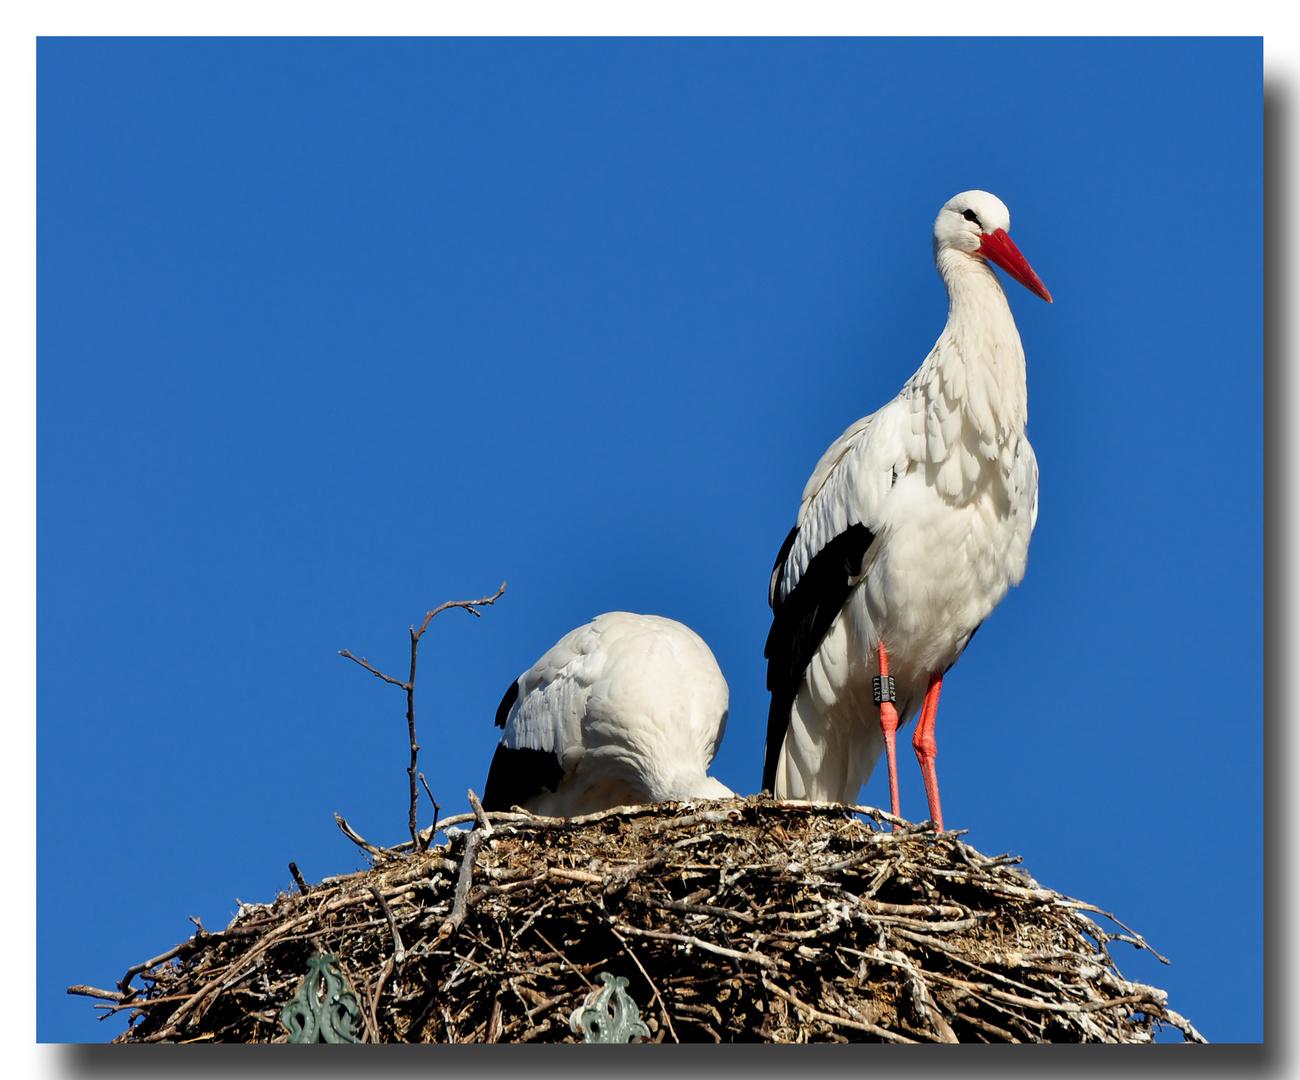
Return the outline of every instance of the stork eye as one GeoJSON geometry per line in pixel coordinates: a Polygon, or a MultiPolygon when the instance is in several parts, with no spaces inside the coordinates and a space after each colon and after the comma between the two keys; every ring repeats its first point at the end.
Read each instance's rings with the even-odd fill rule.
{"type": "Polygon", "coordinates": [[[982,229],[982,224],[974,211],[970,209],[966,209],[963,213],[963,217],[967,220],[974,223],[982,229]]]}

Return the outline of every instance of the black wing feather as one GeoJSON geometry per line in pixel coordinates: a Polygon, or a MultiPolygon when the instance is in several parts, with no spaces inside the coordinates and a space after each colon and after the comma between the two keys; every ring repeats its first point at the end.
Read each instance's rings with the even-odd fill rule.
{"type": "Polygon", "coordinates": [[[798,534],[797,525],[786,539],[775,565],[769,598],[775,617],[763,653],[768,660],[767,687],[771,694],[762,789],[774,792],[776,767],[800,681],[829,628],[851,592],[851,580],[861,572],[862,559],[875,537],[866,526],[856,522],[827,543],[814,557],[793,591],[782,601],[778,587],[781,570],[798,534]]]}
{"type": "MultiPolygon", "coordinates": [[[[513,805],[520,805],[545,789],[556,792],[564,774],[558,757],[553,751],[528,748],[510,748],[503,744],[498,746],[491,763],[485,784],[482,804],[485,810],[508,811],[513,805]]],[[[510,712],[519,695],[519,683],[517,679],[506,691],[496,712],[495,725],[504,729],[510,712]]]]}
{"type": "Polygon", "coordinates": [[[497,709],[495,719],[495,726],[504,729],[511,708],[518,697],[519,691],[518,679],[510,685],[497,709]]]}
{"type": "Polygon", "coordinates": [[[509,747],[499,744],[493,758],[485,785],[482,803],[485,810],[508,811],[513,805],[520,805],[545,789],[556,792],[564,774],[558,758],[553,751],[509,747]]]}

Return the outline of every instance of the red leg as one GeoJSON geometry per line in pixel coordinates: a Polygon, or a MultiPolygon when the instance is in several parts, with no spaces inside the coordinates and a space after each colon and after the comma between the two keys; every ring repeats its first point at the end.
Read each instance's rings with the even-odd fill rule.
{"type": "MultiPolygon", "coordinates": [[[[880,704],[880,723],[885,742],[892,814],[901,817],[896,756],[896,732],[898,725],[898,717],[895,705],[890,700],[880,704]]],[[[885,645],[881,642],[878,647],[879,672],[883,681],[888,675],[888,660],[885,645]]]]}
{"type": "Polygon", "coordinates": [[[931,675],[922,711],[913,739],[913,746],[922,770],[928,801],[930,816],[939,830],[944,830],[935,766],[937,746],[934,736],[935,717],[942,684],[942,674],[931,675]]]}

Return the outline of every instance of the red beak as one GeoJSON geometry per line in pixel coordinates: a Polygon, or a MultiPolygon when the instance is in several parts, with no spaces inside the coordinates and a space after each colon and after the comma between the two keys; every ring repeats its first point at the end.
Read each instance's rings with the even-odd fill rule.
{"type": "Polygon", "coordinates": [[[982,234],[979,253],[1001,268],[1021,284],[1049,303],[1052,303],[1052,297],[1045,286],[1005,231],[1000,228],[991,233],[982,234]]]}

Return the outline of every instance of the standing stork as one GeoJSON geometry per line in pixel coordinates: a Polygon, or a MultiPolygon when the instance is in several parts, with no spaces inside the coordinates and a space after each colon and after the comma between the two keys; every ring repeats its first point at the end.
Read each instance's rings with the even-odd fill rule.
{"type": "Polygon", "coordinates": [[[922,711],[912,742],[923,772],[931,819],[943,829],[936,773],[934,723],[942,681],[981,623],[1025,573],[1028,546],[1037,515],[1037,462],[1025,434],[1027,400],[1024,352],[1005,294],[991,262],[1050,304],[1049,292],[1009,237],[1009,211],[995,195],[973,189],[953,197],[941,210],[934,224],[934,257],[950,301],[947,325],[922,365],[890,403],[849,427],[824,454],[804,489],[797,520],[777,556],[768,591],[774,619],[765,647],[771,695],[763,783],[776,797],[855,802],[883,749],[887,758],[892,813],[900,816],[895,749],[895,730],[922,711]]]}
{"type": "Polygon", "coordinates": [[[514,804],[542,815],[571,817],[623,805],[701,798],[728,798],[734,792],[705,774],[722,740],[728,714],[729,688],[710,649],[695,632],[674,619],[611,611],[568,633],[508,688],[496,713],[496,724],[504,730],[489,770],[482,803],[486,810],[507,810],[514,804]]]}

